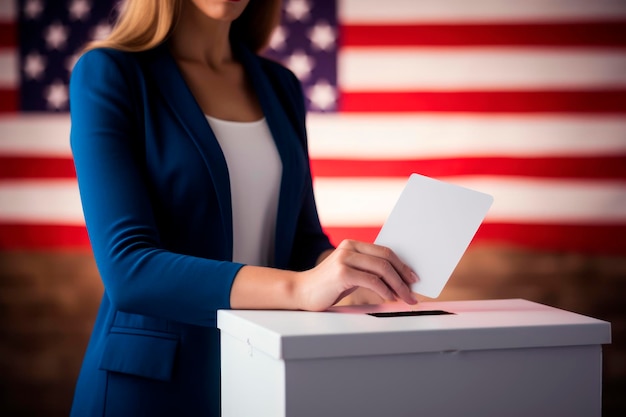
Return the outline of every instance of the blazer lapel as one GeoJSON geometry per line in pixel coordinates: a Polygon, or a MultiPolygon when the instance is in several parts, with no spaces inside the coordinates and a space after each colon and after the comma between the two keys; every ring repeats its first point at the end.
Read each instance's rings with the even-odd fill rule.
{"type": "Polygon", "coordinates": [[[275,239],[275,255],[274,266],[284,268],[288,267],[296,229],[305,174],[306,161],[296,133],[282,106],[277,94],[282,94],[273,88],[263,70],[257,57],[245,48],[239,47],[235,49],[237,56],[244,66],[256,93],[281,159],[282,165],[282,173],[275,239]]]}
{"type": "MultiPolygon", "coordinates": [[[[282,173],[275,239],[275,255],[274,266],[283,268],[288,266],[295,234],[299,212],[299,204],[305,177],[306,159],[298,138],[276,94],[282,94],[275,91],[263,71],[257,57],[241,46],[235,49],[250,79],[275,142],[282,162],[282,173]]],[[[218,202],[223,224],[225,241],[227,245],[229,258],[232,259],[233,235],[230,183],[227,164],[218,142],[203,113],[183,78],[181,72],[165,44],[154,49],[149,64],[154,80],[170,107],[197,147],[205,162],[218,197],[218,202]]]]}
{"type": "Polygon", "coordinates": [[[202,157],[209,172],[217,197],[223,226],[228,258],[232,260],[233,242],[232,214],[230,184],[227,164],[219,144],[202,111],[188,87],[175,61],[169,51],[166,44],[163,44],[153,50],[148,63],[156,86],[160,91],[190,138],[194,143],[202,157]]]}

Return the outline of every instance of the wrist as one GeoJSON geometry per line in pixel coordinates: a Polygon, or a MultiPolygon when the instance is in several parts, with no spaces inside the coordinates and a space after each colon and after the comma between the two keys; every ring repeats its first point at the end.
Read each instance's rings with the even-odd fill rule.
{"type": "Polygon", "coordinates": [[[302,305],[301,303],[300,276],[299,272],[283,270],[281,272],[281,276],[277,283],[278,284],[277,293],[281,295],[283,308],[290,310],[300,310],[302,305]]]}
{"type": "Polygon", "coordinates": [[[231,308],[238,309],[290,309],[295,310],[301,308],[299,285],[299,272],[254,266],[244,266],[239,271],[233,283],[231,290],[231,308]]]}

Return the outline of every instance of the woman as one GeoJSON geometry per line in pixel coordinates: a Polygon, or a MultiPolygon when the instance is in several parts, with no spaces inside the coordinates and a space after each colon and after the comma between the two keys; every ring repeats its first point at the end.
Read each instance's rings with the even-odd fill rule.
{"type": "Polygon", "coordinates": [[[410,304],[417,302],[407,286],[418,277],[387,248],[361,242],[344,241],[334,250],[320,227],[312,191],[304,124],[304,103],[298,80],[284,67],[255,55],[265,43],[278,19],[279,1],[243,0],[127,0],[109,39],[91,45],[73,69],[70,90],[72,128],[71,142],[86,223],[105,291],[77,385],[72,411],[73,416],[219,415],[219,333],[215,326],[218,308],[324,310],[361,288],[385,300],[401,299],[410,304]]]}

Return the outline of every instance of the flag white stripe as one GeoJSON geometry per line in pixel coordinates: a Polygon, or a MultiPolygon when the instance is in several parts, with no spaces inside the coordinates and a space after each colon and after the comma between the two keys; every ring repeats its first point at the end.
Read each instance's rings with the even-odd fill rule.
{"type": "Polygon", "coordinates": [[[343,0],[338,3],[339,20],[344,24],[390,23],[441,22],[486,22],[495,21],[506,22],[579,21],[623,19],[626,15],[626,2],[621,0],[470,0],[427,1],[423,0],[386,0],[383,5],[379,0],[343,0]]]}
{"type": "Polygon", "coordinates": [[[448,91],[452,90],[475,91],[544,89],[561,90],[626,87],[626,51],[612,49],[514,48],[370,48],[354,48],[344,48],[338,55],[338,81],[343,91],[403,91],[407,90],[448,91]]]}
{"type": "MultiPolygon", "coordinates": [[[[626,221],[626,182],[597,181],[593,182],[561,180],[532,180],[507,177],[456,177],[445,180],[493,195],[494,203],[487,216],[487,221],[496,222],[560,224],[574,223],[583,224],[603,224],[626,221]]],[[[343,179],[329,178],[317,178],[314,184],[316,199],[321,222],[325,226],[350,226],[357,227],[381,225],[390,213],[406,182],[407,178],[347,178],[343,179]]]]}
{"type": "MultiPolygon", "coordinates": [[[[606,156],[626,154],[626,119],[619,116],[593,116],[479,115],[448,114],[444,115],[424,114],[395,115],[357,114],[330,115],[310,113],[308,117],[309,146],[311,158],[326,159],[416,159],[491,156],[531,157],[606,156]]],[[[71,157],[69,142],[70,123],[68,115],[0,116],[0,156],[61,157],[71,157]]]]}
{"type": "Polygon", "coordinates": [[[71,157],[71,152],[69,144],[70,119],[68,114],[53,115],[39,114],[32,115],[22,114],[18,116],[5,115],[0,117],[0,155],[56,157],[71,157]]]}
{"type": "Polygon", "coordinates": [[[492,221],[566,223],[602,224],[626,221],[626,180],[610,180],[600,181],[590,180],[526,179],[510,177],[472,177],[468,176],[449,179],[454,183],[491,194],[499,200],[487,219],[492,221]]]}
{"type": "Polygon", "coordinates": [[[14,49],[2,48],[0,51],[0,88],[10,89],[13,88],[17,89],[19,82],[19,61],[17,51],[14,49]]]}
{"type": "Polygon", "coordinates": [[[10,22],[15,20],[17,16],[17,0],[0,0],[0,22],[5,21],[10,22]]]}
{"type": "MultiPolygon", "coordinates": [[[[494,195],[494,203],[488,215],[488,221],[523,223],[533,222],[551,224],[567,223],[600,224],[626,221],[626,182],[598,181],[591,182],[562,180],[532,180],[509,177],[454,177],[445,180],[494,195]]],[[[407,178],[316,178],[314,185],[320,218],[324,226],[372,226],[381,225],[387,217],[406,183],[407,178]]],[[[83,224],[83,217],[77,185],[74,180],[6,181],[0,183],[0,223],[21,222],[39,224],[83,224]]]]}
{"type": "Polygon", "coordinates": [[[77,225],[84,224],[82,209],[76,181],[72,180],[41,180],[35,181],[21,180],[19,181],[4,181],[0,183],[0,221],[6,223],[17,222],[40,224],[58,224],[77,225]]]}
{"type": "Polygon", "coordinates": [[[414,159],[490,156],[532,157],[607,156],[626,154],[626,119],[619,116],[503,116],[491,115],[487,116],[455,114],[447,115],[381,115],[359,114],[331,115],[310,114],[308,118],[309,146],[311,158],[342,159],[414,159]]]}

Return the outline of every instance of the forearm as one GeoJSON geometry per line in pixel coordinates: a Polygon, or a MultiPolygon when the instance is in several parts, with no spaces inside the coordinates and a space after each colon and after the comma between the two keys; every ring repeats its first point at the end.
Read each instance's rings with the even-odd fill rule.
{"type": "Polygon", "coordinates": [[[318,257],[319,264],[310,270],[299,272],[252,266],[244,266],[238,272],[231,287],[230,299],[231,309],[283,309],[317,311],[322,311],[330,307],[359,288],[365,288],[371,290],[384,300],[394,300],[401,299],[407,303],[414,305],[417,301],[408,286],[419,279],[412,270],[405,264],[388,248],[366,243],[346,240],[341,243],[337,249],[323,253],[318,257]]]}
{"type": "Polygon", "coordinates": [[[295,310],[300,309],[300,307],[296,292],[296,286],[297,272],[263,267],[253,266],[248,265],[241,268],[236,276],[231,289],[230,298],[231,308],[236,309],[284,309],[295,310]]]}
{"type": "MultiPolygon", "coordinates": [[[[249,265],[240,269],[233,283],[230,296],[231,308],[236,309],[284,309],[295,310],[300,308],[296,290],[297,272],[249,265]]],[[[318,265],[332,253],[332,248],[321,253],[317,260],[316,265],[318,265]]]]}

